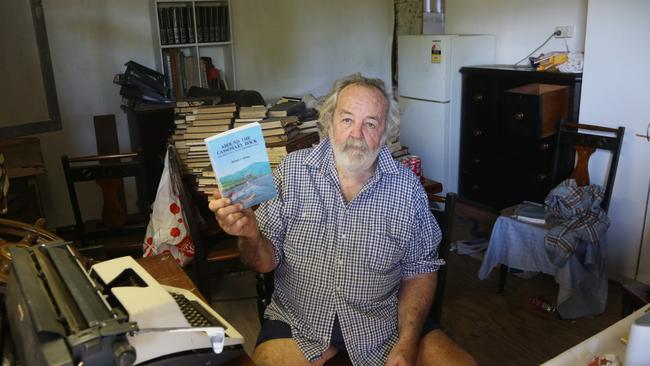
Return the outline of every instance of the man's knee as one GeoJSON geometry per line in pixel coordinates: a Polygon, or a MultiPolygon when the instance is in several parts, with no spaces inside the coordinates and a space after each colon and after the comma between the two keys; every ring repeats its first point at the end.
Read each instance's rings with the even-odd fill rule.
{"type": "Polygon", "coordinates": [[[476,366],[477,364],[473,357],[450,338],[441,330],[437,329],[426,334],[421,340],[419,346],[418,361],[418,365],[445,365],[468,366],[476,366]]]}

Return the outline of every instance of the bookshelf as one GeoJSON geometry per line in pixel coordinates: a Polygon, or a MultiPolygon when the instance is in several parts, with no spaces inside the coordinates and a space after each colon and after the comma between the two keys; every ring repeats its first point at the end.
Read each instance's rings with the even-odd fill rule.
{"type": "Polygon", "coordinates": [[[186,95],[188,89],[192,86],[211,88],[236,90],[235,70],[230,0],[193,0],[189,1],[153,0],[154,32],[154,41],[158,54],[158,70],[165,74],[171,95],[177,99],[186,95]]]}

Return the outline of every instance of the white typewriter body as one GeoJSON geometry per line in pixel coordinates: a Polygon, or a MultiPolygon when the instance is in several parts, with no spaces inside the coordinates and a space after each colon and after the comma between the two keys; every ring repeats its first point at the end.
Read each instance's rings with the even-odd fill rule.
{"type": "Polygon", "coordinates": [[[126,269],[132,269],[147,286],[134,286],[112,287],[111,292],[121,304],[128,314],[129,321],[136,322],[140,331],[128,337],[128,341],[136,350],[135,365],[162,356],[178,352],[199,349],[211,348],[216,352],[221,352],[222,347],[243,344],[243,336],[215,311],[189,291],[179,288],[161,285],[131,257],[122,257],[95,264],[91,269],[105,284],[109,284],[126,269]],[[211,327],[212,332],[216,330],[219,338],[218,347],[203,328],[194,328],[188,321],[171,293],[181,294],[188,300],[197,302],[222,325],[223,331],[217,327],[211,327]]]}

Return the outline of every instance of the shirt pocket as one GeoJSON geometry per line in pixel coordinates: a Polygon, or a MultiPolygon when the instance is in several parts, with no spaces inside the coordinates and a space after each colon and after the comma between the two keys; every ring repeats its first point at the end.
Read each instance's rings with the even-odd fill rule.
{"type": "Polygon", "coordinates": [[[289,264],[301,266],[308,265],[311,261],[311,259],[319,255],[319,250],[322,246],[324,227],[324,217],[323,208],[313,204],[290,204],[287,211],[287,228],[284,246],[285,252],[285,256],[289,264]]]}
{"type": "Polygon", "coordinates": [[[404,248],[399,238],[394,231],[388,225],[378,225],[373,228],[368,230],[369,236],[366,246],[366,256],[370,269],[377,274],[389,274],[400,269],[400,264],[404,254],[404,248]]]}

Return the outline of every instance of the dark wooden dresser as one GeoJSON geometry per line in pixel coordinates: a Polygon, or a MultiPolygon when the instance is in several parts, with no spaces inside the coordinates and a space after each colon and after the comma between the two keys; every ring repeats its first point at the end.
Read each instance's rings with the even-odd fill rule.
{"type": "Polygon", "coordinates": [[[507,65],[490,65],[461,68],[463,84],[462,100],[459,180],[459,196],[463,199],[492,209],[499,210],[525,200],[542,202],[552,186],[550,179],[554,154],[555,134],[540,124],[551,123],[554,127],[559,121],[560,117],[568,122],[578,122],[582,74],[547,72],[539,72],[526,68],[514,68],[507,65]]]}

